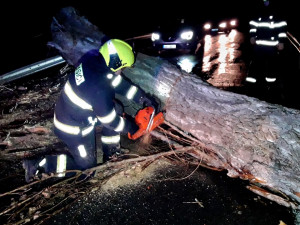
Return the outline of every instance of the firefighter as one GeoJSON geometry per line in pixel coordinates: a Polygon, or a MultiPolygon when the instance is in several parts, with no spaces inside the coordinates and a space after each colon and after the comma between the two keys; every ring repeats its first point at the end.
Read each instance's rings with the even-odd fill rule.
{"type": "Polygon", "coordinates": [[[273,84],[277,81],[281,69],[280,66],[281,62],[280,58],[284,49],[287,36],[286,30],[287,26],[286,21],[280,19],[278,15],[272,14],[277,12],[275,12],[274,8],[270,8],[272,4],[267,0],[263,0],[263,8],[259,15],[256,19],[249,22],[250,28],[249,35],[250,33],[250,42],[253,48],[252,57],[250,68],[248,75],[246,78],[246,82],[251,83],[258,83],[258,85],[273,84]]]}
{"type": "Polygon", "coordinates": [[[69,77],[56,103],[54,113],[54,134],[67,145],[69,151],[65,154],[49,155],[36,159],[24,160],[23,165],[26,172],[25,178],[28,183],[38,174],[51,172],[56,173],[60,176],[72,176],[72,173],[66,174],[65,170],[83,170],[93,167],[97,165],[97,152],[95,126],[101,126],[101,137],[103,156],[103,161],[108,161],[113,154],[120,153],[120,134],[134,134],[139,128],[131,117],[125,116],[122,107],[117,107],[115,99],[115,93],[119,94],[127,98],[127,100],[132,101],[144,106],[151,106],[158,112],[159,103],[153,97],[148,95],[143,91],[122,76],[122,69],[133,66],[135,59],[134,53],[130,44],[118,39],[110,39],[103,44],[100,50],[93,50],[85,54],[79,61],[74,71],[69,77]]]}

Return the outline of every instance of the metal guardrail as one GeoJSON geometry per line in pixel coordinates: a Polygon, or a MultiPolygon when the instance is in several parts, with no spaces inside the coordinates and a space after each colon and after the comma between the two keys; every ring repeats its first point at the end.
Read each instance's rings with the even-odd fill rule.
{"type": "Polygon", "coordinates": [[[143,35],[130,38],[125,39],[125,41],[135,40],[144,39],[150,39],[152,34],[151,33],[149,34],[143,35]]]}
{"type": "MultiPolygon", "coordinates": [[[[19,79],[40,71],[45,70],[54,66],[64,63],[66,61],[60,56],[54,56],[54,57],[43,60],[21,68],[15,70],[4,74],[0,76],[0,85],[19,79]]],[[[126,41],[132,40],[143,39],[147,39],[151,37],[151,34],[147,34],[145,35],[139,36],[126,39],[126,41]]]]}
{"type": "Polygon", "coordinates": [[[0,84],[2,84],[7,83],[12,81],[29,75],[55,66],[61,64],[65,62],[65,60],[60,56],[56,56],[49,58],[32,64],[15,70],[7,73],[0,76],[0,84]]]}

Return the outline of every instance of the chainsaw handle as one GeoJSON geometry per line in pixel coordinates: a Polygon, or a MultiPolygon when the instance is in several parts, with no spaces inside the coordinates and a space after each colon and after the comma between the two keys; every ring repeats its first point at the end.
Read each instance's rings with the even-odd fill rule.
{"type": "Polygon", "coordinates": [[[131,135],[128,131],[128,138],[132,140],[135,140],[144,135],[146,132],[144,129],[139,129],[138,131],[131,135]]]}
{"type": "Polygon", "coordinates": [[[151,107],[146,107],[138,112],[135,118],[135,121],[138,126],[139,126],[139,130],[136,133],[132,134],[128,133],[128,138],[134,140],[135,140],[144,135],[145,133],[150,132],[160,125],[164,122],[164,117],[162,112],[161,112],[156,115],[154,115],[155,113],[154,109],[151,107]]]}

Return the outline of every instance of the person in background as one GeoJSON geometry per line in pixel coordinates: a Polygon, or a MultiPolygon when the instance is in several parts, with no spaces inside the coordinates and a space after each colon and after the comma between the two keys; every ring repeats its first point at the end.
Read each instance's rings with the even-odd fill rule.
{"type": "Polygon", "coordinates": [[[280,73],[282,69],[281,57],[284,50],[287,37],[287,22],[281,19],[274,8],[269,0],[263,0],[263,8],[259,12],[256,19],[249,21],[250,29],[249,33],[250,35],[250,42],[252,46],[252,58],[250,64],[250,69],[247,77],[246,78],[246,82],[251,83],[255,83],[260,86],[269,85],[275,84],[280,76],[280,73]]]}
{"type": "Polygon", "coordinates": [[[127,43],[118,39],[109,39],[99,49],[92,50],[83,55],[75,67],[75,71],[70,75],[56,103],[54,113],[54,132],[60,140],[65,143],[69,151],[65,154],[48,155],[33,159],[27,159],[22,162],[26,172],[25,177],[27,182],[31,181],[41,173],[57,173],[59,177],[70,176],[75,173],[66,173],[66,170],[83,170],[97,166],[97,151],[95,126],[101,126],[101,139],[104,162],[108,161],[114,154],[122,153],[120,147],[120,134],[134,134],[139,129],[132,117],[125,114],[122,107],[115,100],[115,94],[118,94],[145,107],[150,106],[154,108],[157,113],[159,110],[159,102],[133,84],[122,75],[122,70],[128,67],[132,67],[135,61],[135,56],[131,46],[127,43]]]}

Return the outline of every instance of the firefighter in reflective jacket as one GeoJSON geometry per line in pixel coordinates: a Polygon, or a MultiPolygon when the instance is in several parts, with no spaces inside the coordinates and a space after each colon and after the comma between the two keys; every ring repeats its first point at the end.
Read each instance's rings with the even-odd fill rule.
{"type": "Polygon", "coordinates": [[[280,61],[281,54],[284,49],[284,44],[286,41],[287,36],[286,31],[287,25],[286,21],[279,19],[278,16],[273,14],[275,10],[270,8],[270,3],[268,0],[264,0],[263,11],[258,17],[258,18],[249,22],[250,28],[249,35],[250,33],[250,42],[253,48],[253,58],[250,66],[250,70],[248,76],[246,77],[246,81],[252,83],[260,82],[274,83],[279,75],[281,62],[280,61]]]}
{"type": "Polygon", "coordinates": [[[56,172],[60,176],[66,176],[65,171],[74,169],[81,170],[94,167],[97,163],[95,136],[95,125],[101,125],[102,129],[101,138],[104,161],[108,160],[111,155],[120,150],[120,134],[134,133],[139,129],[133,120],[125,119],[116,108],[114,103],[115,93],[125,96],[128,100],[132,100],[145,106],[151,106],[155,108],[159,105],[151,96],[147,96],[143,91],[124,78],[121,73],[122,69],[126,67],[131,67],[134,63],[134,54],[130,45],[123,41],[118,39],[111,39],[104,43],[100,49],[91,51],[85,54],[80,60],[74,72],[69,77],[56,103],[54,117],[54,132],[68,147],[70,154],[49,155],[43,158],[25,161],[26,179],[28,183],[38,172],[56,172]]]}

